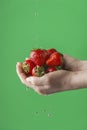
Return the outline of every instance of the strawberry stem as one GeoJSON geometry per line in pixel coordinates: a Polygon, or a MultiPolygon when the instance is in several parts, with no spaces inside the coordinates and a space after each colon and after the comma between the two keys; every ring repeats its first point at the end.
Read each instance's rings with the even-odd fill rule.
{"type": "Polygon", "coordinates": [[[40,66],[37,66],[37,72],[39,77],[45,74],[45,72],[44,67],[40,66]]]}
{"type": "Polygon", "coordinates": [[[55,67],[57,70],[61,70],[62,68],[62,66],[57,66],[55,67]]]}
{"type": "Polygon", "coordinates": [[[25,63],[24,62],[22,66],[25,73],[28,74],[30,70],[28,65],[25,63]]]}

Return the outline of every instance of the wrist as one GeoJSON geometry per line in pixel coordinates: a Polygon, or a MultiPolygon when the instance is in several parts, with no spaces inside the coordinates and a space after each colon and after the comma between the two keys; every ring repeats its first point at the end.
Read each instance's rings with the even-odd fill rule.
{"type": "Polygon", "coordinates": [[[76,71],[78,72],[73,72],[72,75],[71,82],[70,83],[71,89],[78,89],[83,88],[87,88],[87,71],[76,71]]]}
{"type": "Polygon", "coordinates": [[[79,71],[80,70],[87,70],[87,61],[85,60],[80,60],[78,64],[79,71]]]}

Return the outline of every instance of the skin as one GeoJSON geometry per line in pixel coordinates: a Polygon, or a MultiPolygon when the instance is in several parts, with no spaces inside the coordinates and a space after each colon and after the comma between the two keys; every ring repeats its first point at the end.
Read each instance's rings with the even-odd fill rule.
{"type": "Polygon", "coordinates": [[[58,92],[69,90],[73,90],[83,88],[87,88],[87,61],[83,60],[82,61],[74,58],[65,54],[64,53],[64,58],[63,56],[64,61],[63,66],[63,70],[60,70],[49,73],[44,75],[45,76],[39,77],[33,77],[35,76],[26,77],[26,76],[23,72],[22,67],[22,63],[18,62],[16,66],[16,69],[18,76],[23,84],[30,88],[31,88],[37,92],[39,94],[43,95],[47,95],[58,92]]]}

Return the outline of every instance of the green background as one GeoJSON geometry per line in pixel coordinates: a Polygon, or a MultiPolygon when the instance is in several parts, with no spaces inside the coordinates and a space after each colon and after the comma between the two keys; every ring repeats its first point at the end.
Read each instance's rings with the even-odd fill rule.
{"type": "Polygon", "coordinates": [[[16,64],[18,61],[22,61],[29,56],[30,50],[33,48],[43,48],[47,49],[53,47],[63,53],[66,53],[77,58],[82,59],[87,59],[87,0],[0,0],[0,60],[0,118],[0,130],[87,130],[87,89],[69,91],[67,92],[58,93],[51,95],[47,96],[43,96],[39,95],[32,90],[26,90],[25,86],[21,83],[16,73],[16,64]]]}

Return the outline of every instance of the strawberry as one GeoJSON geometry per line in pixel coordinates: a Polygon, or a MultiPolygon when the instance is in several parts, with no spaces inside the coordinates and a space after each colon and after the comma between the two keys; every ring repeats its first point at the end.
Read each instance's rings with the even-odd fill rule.
{"type": "Polygon", "coordinates": [[[48,59],[47,58],[46,65],[53,67],[51,66],[61,66],[62,64],[62,57],[60,53],[56,52],[55,52],[53,53],[52,53],[48,59]]]}
{"type": "Polygon", "coordinates": [[[47,50],[49,57],[52,53],[57,52],[57,50],[53,48],[47,50]]]}
{"type": "Polygon", "coordinates": [[[48,67],[47,69],[47,73],[59,70],[63,69],[62,68],[61,66],[56,66],[52,67],[48,67]]]}
{"type": "Polygon", "coordinates": [[[32,60],[28,59],[26,60],[25,60],[22,66],[24,73],[29,76],[30,75],[32,74],[32,70],[35,66],[35,65],[32,60]]]}
{"type": "Polygon", "coordinates": [[[35,64],[39,66],[43,66],[45,62],[46,58],[46,51],[45,51],[42,49],[35,49],[37,50],[32,50],[30,54],[30,58],[35,64]]]}
{"type": "Polygon", "coordinates": [[[45,61],[48,59],[49,55],[48,50],[44,49],[43,49],[45,57],[45,61]]]}
{"type": "Polygon", "coordinates": [[[56,67],[48,67],[47,72],[47,73],[52,72],[57,70],[56,67]]]}
{"type": "Polygon", "coordinates": [[[32,70],[32,76],[35,76],[39,77],[45,74],[45,70],[43,66],[37,66],[39,65],[35,66],[32,70]]]}

